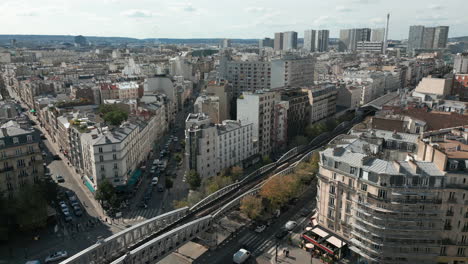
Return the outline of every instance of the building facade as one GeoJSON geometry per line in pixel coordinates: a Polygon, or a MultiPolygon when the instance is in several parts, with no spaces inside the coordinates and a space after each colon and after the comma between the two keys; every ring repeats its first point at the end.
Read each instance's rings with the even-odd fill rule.
{"type": "Polygon", "coordinates": [[[304,40],[303,49],[309,52],[313,52],[316,51],[316,30],[309,29],[304,31],[304,40]]]}
{"type": "Polygon", "coordinates": [[[466,146],[463,136],[467,132],[462,128],[423,134],[420,140],[417,135],[380,130],[355,131],[336,139],[329,148],[320,153],[320,165],[317,198],[318,224],[326,230],[343,238],[353,253],[369,263],[459,263],[466,260],[468,243],[466,243],[468,228],[466,218],[468,207],[462,200],[467,195],[466,168],[463,164],[467,157],[462,151],[466,146]],[[460,150],[450,151],[454,145],[460,145],[460,150]]]}
{"type": "Polygon", "coordinates": [[[203,178],[215,176],[224,169],[234,166],[238,166],[243,167],[243,161],[257,154],[256,141],[253,136],[253,123],[245,124],[239,121],[226,120],[219,124],[213,124],[208,116],[202,114],[189,114],[186,121],[186,150],[187,162],[186,166],[187,170],[194,170],[203,178]]]}
{"type": "Polygon", "coordinates": [[[258,141],[258,152],[262,155],[267,155],[271,153],[275,145],[275,133],[276,129],[275,124],[276,114],[277,116],[276,106],[280,101],[280,97],[279,93],[273,91],[266,90],[254,92],[256,93],[244,92],[237,100],[237,119],[244,123],[253,123],[253,138],[258,141]]]}
{"type": "Polygon", "coordinates": [[[271,62],[271,85],[269,88],[273,89],[282,87],[291,86],[298,86],[309,85],[313,84],[314,78],[314,67],[315,61],[313,57],[291,57],[285,56],[279,59],[273,59],[271,62]]]}
{"type": "Polygon", "coordinates": [[[317,52],[324,52],[328,51],[329,37],[329,30],[318,30],[317,32],[316,43],[315,47],[317,52]]]}
{"type": "Polygon", "coordinates": [[[2,158],[2,165],[0,171],[0,193],[8,198],[14,198],[21,189],[27,185],[31,185],[40,181],[44,176],[44,169],[40,146],[39,145],[41,141],[39,132],[26,125],[22,125],[17,122],[12,120],[5,123],[0,127],[1,134],[0,139],[0,154],[2,158]]]}

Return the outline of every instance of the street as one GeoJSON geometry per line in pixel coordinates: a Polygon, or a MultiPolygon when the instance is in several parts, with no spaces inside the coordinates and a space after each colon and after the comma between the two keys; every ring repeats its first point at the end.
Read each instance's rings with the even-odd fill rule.
{"type": "MultiPolygon", "coordinates": [[[[256,258],[263,258],[269,261],[276,253],[276,247],[278,244],[278,251],[289,246],[290,244],[289,236],[296,231],[301,232],[303,226],[308,223],[307,217],[301,217],[299,212],[304,208],[311,212],[315,207],[315,196],[316,192],[315,188],[309,188],[306,192],[295,205],[289,205],[288,210],[284,212],[277,218],[273,218],[273,223],[260,233],[254,232],[255,226],[251,227],[245,226],[234,232],[214,250],[209,250],[194,261],[195,264],[224,263],[232,263],[233,254],[237,252],[240,248],[244,248],[248,250],[252,253],[252,257],[245,263],[257,263],[256,258]],[[296,221],[298,224],[289,235],[281,239],[276,239],[275,234],[290,220],[296,221]]],[[[308,217],[312,215],[310,213],[308,217]]]]}

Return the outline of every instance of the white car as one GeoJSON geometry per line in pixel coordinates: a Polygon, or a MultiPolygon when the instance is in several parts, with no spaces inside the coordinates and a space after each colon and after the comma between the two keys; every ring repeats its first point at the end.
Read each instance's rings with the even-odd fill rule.
{"type": "Polygon", "coordinates": [[[158,184],[158,177],[153,177],[152,181],[152,185],[155,186],[158,184]]]}
{"type": "Polygon", "coordinates": [[[45,260],[46,263],[54,262],[60,260],[64,259],[68,257],[68,255],[67,251],[58,251],[48,256],[45,260]]]}
{"type": "Polygon", "coordinates": [[[260,233],[264,231],[266,228],[266,226],[264,225],[259,225],[259,227],[258,225],[254,231],[257,233],[260,233]]]}
{"type": "Polygon", "coordinates": [[[289,221],[285,224],[285,228],[289,231],[293,230],[297,225],[298,224],[294,221],[289,221]]]}

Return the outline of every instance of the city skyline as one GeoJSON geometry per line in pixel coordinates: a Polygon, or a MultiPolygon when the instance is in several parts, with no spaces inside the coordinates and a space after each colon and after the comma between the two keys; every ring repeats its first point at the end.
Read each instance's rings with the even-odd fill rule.
{"type": "Polygon", "coordinates": [[[294,3],[277,1],[263,1],[230,3],[222,1],[213,6],[208,0],[191,1],[177,1],[155,4],[148,0],[127,1],[123,0],[73,1],[64,2],[55,0],[46,0],[39,3],[30,0],[16,1],[7,0],[0,5],[0,10],[4,11],[0,19],[0,23],[10,26],[1,28],[0,34],[72,35],[129,37],[140,38],[256,38],[273,37],[275,32],[290,31],[298,32],[301,39],[305,29],[329,29],[331,38],[339,37],[339,29],[364,27],[381,28],[385,26],[385,14],[390,13],[392,17],[390,24],[389,39],[407,39],[409,25],[420,25],[433,26],[446,25],[450,26],[449,37],[454,37],[468,35],[463,26],[468,20],[461,9],[449,8],[460,4],[455,0],[448,0],[442,5],[420,1],[405,2],[401,1],[386,2],[378,0],[336,0],[323,3],[316,1],[295,1],[294,3]],[[401,9],[403,3],[407,8],[401,9]]]}

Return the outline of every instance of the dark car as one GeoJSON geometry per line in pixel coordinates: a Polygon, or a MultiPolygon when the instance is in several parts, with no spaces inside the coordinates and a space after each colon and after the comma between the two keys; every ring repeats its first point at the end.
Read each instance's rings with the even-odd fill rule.
{"type": "Polygon", "coordinates": [[[64,176],[58,175],[56,177],[57,182],[61,183],[65,182],[65,179],[62,177],[64,176]]]}
{"type": "Polygon", "coordinates": [[[277,239],[281,239],[288,235],[289,231],[283,228],[284,229],[282,229],[278,232],[275,234],[275,236],[277,239]]]}
{"type": "Polygon", "coordinates": [[[164,190],[164,188],[162,184],[158,184],[157,188],[158,190],[158,192],[163,192],[164,190]]]}
{"type": "Polygon", "coordinates": [[[53,159],[56,160],[61,160],[60,156],[58,155],[53,155],[53,159]]]}

